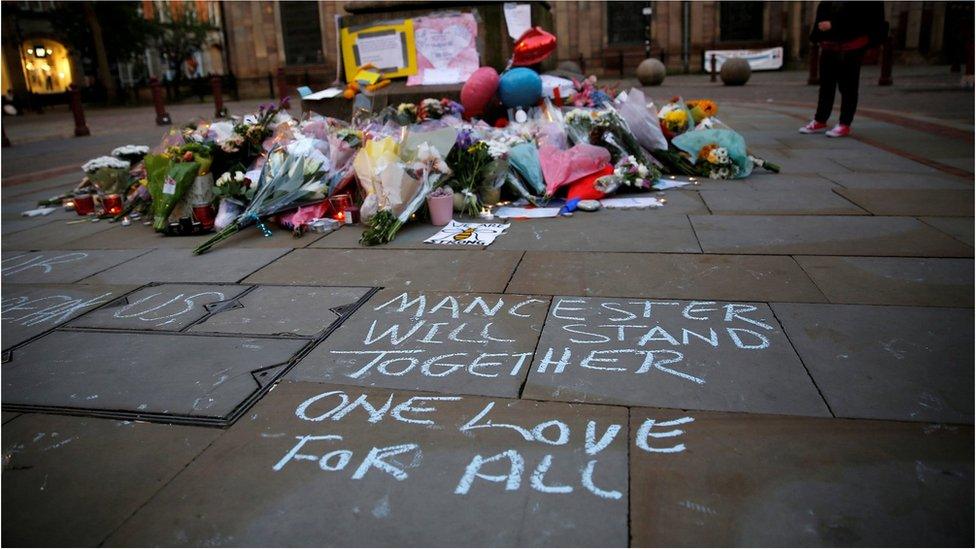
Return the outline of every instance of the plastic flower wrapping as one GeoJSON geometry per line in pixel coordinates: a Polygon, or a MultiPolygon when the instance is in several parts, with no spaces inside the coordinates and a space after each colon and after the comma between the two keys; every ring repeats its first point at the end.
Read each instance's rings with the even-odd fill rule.
{"type": "MultiPolygon", "coordinates": [[[[300,236],[308,226],[319,231],[332,212],[330,198],[341,194],[345,221],[359,220],[365,224],[361,241],[365,246],[389,242],[412,218],[426,219],[426,197],[452,195],[454,213],[477,218],[496,204],[507,200],[541,206],[554,199],[602,198],[613,193],[645,192],[653,188],[662,173],[729,179],[748,177],[755,168],[778,172],[779,167],[750,153],[742,136],[717,118],[718,105],[710,99],[685,100],[676,96],[658,109],[638,88],[623,91],[597,86],[594,77],[574,82],[565,99],[557,92],[526,105],[472,104],[472,112],[482,112],[485,119],[465,118],[465,107],[450,98],[430,98],[386,107],[375,113],[358,107],[349,121],[305,112],[299,120],[287,113],[285,102],[264,104],[256,112],[213,120],[198,120],[166,132],[157,146],[127,145],[84,164],[85,178],[75,191],[123,194],[125,203],[121,214],[114,210],[112,220],[151,214],[154,228],[170,236],[218,231],[194,253],[206,252],[253,224],[269,237],[272,222],[300,236]]],[[[70,193],[43,202],[69,201],[70,193]]],[[[330,231],[340,219],[328,219],[330,231]]]]}

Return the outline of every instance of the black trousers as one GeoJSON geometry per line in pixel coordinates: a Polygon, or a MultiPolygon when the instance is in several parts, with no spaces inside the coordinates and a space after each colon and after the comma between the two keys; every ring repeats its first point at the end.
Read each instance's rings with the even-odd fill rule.
{"type": "Polygon", "coordinates": [[[820,56],[819,74],[820,78],[819,94],[815,120],[824,124],[829,118],[834,104],[835,91],[839,89],[841,96],[840,124],[848,125],[852,123],[857,106],[860,70],[865,50],[856,50],[847,52],[827,51],[822,50],[820,56]]]}

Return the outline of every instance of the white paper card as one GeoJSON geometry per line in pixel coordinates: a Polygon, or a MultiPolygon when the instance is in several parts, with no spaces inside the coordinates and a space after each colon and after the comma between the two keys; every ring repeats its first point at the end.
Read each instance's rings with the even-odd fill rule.
{"type": "Polygon", "coordinates": [[[308,100],[315,100],[328,99],[339,96],[343,90],[335,87],[331,87],[324,90],[319,91],[308,95],[301,99],[308,100]]]}
{"type": "Polygon", "coordinates": [[[669,179],[661,179],[652,185],[652,188],[656,190],[664,190],[681,187],[691,184],[692,182],[687,180],[669,179]]]}
{"type": "Polygon", "coordinates": [[[172,178],[168,178],[164,181],[163,190],[162,188],[164,194],[171,195],[175,194],[176,190],[176,182],[172,178]]]}
{"type": "Polygon", "coordinates": [[[531,6],[528,4],[504,3],[504,12],[509,35],[513,40],[517,40],[524,33],[531,28],[531,6]]]}
{"type": "Polygon", "coordinates": [[[454,84],[462,82],[462,78],[459,70],[455,68],[430,68],[423,71],[422,85],[439,85],[454,84]]]}
{"type": "Polygon", "coordinates": [[[41,216],[45,216],[51,213],[56,210],[56,207],[40,207],[35,209],[29,210],[22,212],[22,216],[30,217],[41,216]]]}
{"type": "Polygon", "coordinates": [[[451,245],[474,246],[488,246],[500,235],[509,228],[511,224],[489,223],[461,223],[453,220],[432,236],[424,241],[425,243],[451,245]]]}
{"type": "Polygon", "coordinates": [[[560,211],[560,207],[538,208],[526,208],[505,206],[498,209],[495,213],[496,216],[502,218],[545,218],[558,217],[560,211]]]}
{"type": "Polygon", "coordinates": [[[614,209],[623,209],[636,208],[634,209],[661,207],[663,203],[661,199],[653,197],[629,197],[625,198],[614,198],[604,199],[600,201],[601,205],[605,208],[614,209]]]}
{"type": "Polygon", "coordinates": [[[359,53],[360,64],[372,64],[381,69],[391,69],[403,67],[407,64],[404,55],[401,33],[393,33],[374,34],[373,36],[359,35],[356,42],[356,47],[359,53]]]}

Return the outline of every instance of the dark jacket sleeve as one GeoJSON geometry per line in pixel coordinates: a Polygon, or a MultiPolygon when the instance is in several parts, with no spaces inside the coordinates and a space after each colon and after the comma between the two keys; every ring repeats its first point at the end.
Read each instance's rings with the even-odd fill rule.
{"type": "Polygon", "coordinates": [[[810,41],[816,43],[824,39],[823,34],[818,28],[818,24],[822,21],[829,20],[830,6],[831,2],[827,1],[822,1],[818,3],[814,22],[810,35],[810,41]]]}

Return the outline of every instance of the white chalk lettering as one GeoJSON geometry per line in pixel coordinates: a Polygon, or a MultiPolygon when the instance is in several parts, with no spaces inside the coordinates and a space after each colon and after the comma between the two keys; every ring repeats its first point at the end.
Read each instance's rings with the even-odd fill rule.
{"type": "Polygon", "coordinates": [[[726,322],[731,322],[736,318],[767,330],[773,330],[772,326],[763,322],[743,316],[739,313],[744,313],[753,312],[757,310],[756,306],[744,304],[737,304],[733,303],[724,306],[726,310],[725,319],[726,322]]]}
{"type": "Polygon", "coordinates": [[[384,338],[389,335],[391,344],[395,346],[398,345],[409,338],[415,333],[424,325],[426,321],[420,320],[414,324],[412,328],[400,338],[398,334],[399,330],[399,324],[395,324],[382,333],[377,336],[373,336],[378,320],[373,320],[367,333],[363,341],[364,345],[370,345],[384,338]]]}
{"type": "Polygon", "coordinates": [[[577,344],[585,344],[606,343],[610,341],[610,338],[604,335],[573,329],[577,327],[586,327],[586,324],[568,324],[562,326],[562,329],[573,334],[590,336],[600,339],[588,340],[582,340],[573,338],[569,338],[571,342],[577,344]]]}
{"type": "Polygon", "coordinates": [[[637,316],[630,312],[613,306],[621,305],[617,302],[605,302],[601,303],[601,307],[605,309],[619,313],[626,316],[620,317],[611,317],[609,320],[613,322],[618,322],[634,320],[637,316]]]}
{"type": "Polygon", "coordinates": [[[403,414],[408,412],[417,414],[422,413],[436,412],[437,408],[426,406],[418,406],[414,403],[423,404],[428,401],[460,401],[463,397],[455,396],[414,396],[396,406],[391,412],[391,417],[401,422],[426,425],[432,425],[436,423],[430,419],[420,419],[403,417],[403,414]]]}
{"type": "Polygon", "coordinates": [[[622,426],[618,424],[611,424],[597,442],[596,438],[596,421],[590,420],[587,424],[585,436],[585,451],[587,455],[595,455],[607,447],[621,430],[622,426]]]}
{"type": "Polygon", "coordinates": [[[701,317],[693,315],[693,313],[700,313],[719,310],[716,308],[700,308],[705,305],[715,305],[715,301],[692,301],[682,310],[682,316],[687,319],[692,320],[700,320],[705,321],[710,320],[708,316],[701,317]]]}
{"type": "Polygon", "coordinates": [[[597,460],[590,460],[582,472],[582,483],[585,488],[595,495],[605,499],[619,499],[623,496],[621,492],[614,490],[604,490],[597,487],[593,480],[593,475],[597,460]]]}
{"type": "Polygon", "coordinates": [[[538,364],[537,371],[539,373],[546,373],[550,364],[555,365],[553,372],[555,374],[562,373],[568,364],[571,357],[571,352],[568,347],[564,348],[561,358],[557,361],[552,360],[555,349],[550,347],[542,361],[538,364]]]}
{"type": "Polygon", "coordinates": [[[427,376],[434,377],[444,377],[464,367],[464,364],[456,363],[449,363],[439,364],[442,366],[446,366],[447,368],[440,372],[436,372],[432,371],[432,367],[441,360],[455,356],[467,356],[467,353],[463,352],[451,353],[434,356],[423,363],[420,368],[422,373],[427,376]]]}
{"type": "Polygon", "coordinates": [[[280,471],[289,461],[296,460],[318,461],[320,457],[311,455],[298,453],[304,446],[307,442],[322,440],[342,440],[342,437],[337,435],[304,435],[295,437],[299,441],[271,468],[275,471],[280,471]]]}
{"type": "Polygon", "coordinates": [[[556,486],[549,486],[545,485],[544,478],[551,466],[553,458],[551,454],[547,454],[535,469],[532,474],[530,479],[532,488],[540,492],[547,493],[571,493],[574,489],[569,485],[556,486]]]}
{"type": "Polygon", "coordinates": [[[563,303],[585,303],[585,300],[581,299],[560,298],[558,302],[553,306],[551,314],[555,318],[562,320],[585,321],[585,319],[580,317],[564,316],[559,315],[561,311],[580,311],[585,310],[585,308],[579,307],[565,307],[563,303]]]}
{"type": "Polygon", "coordinates": [[[401,481],[408,478],[408,474],[404,470],[400,464],[394,465],[383,460],[390,457],[412,451],[419,448],[418,444],[408,443],[399,445],[391,446],[380,448],[373,447],[363,462],[351,477],[353,479],[362,479],[371,468],[375,468],[392,476],[397,480],[401,481]]]}
{"type": "Polygon", "coordinates": [[[764,349],[769,347],[770,341],[763,334],[744,328],[735,328],[727,327],[726,330],[736,346],[741,349],[764,349]],[[750,345],[743,342],[739,335],[740,332],[754,336],[759,340],[758,343],[750,345]]]}
{"type": "Polygon", "coordinates": [[[626,368],[616,367],[605,367],[592,365],[590,364],[596,362],[611,363],[615,363],[619,360],[616,358],[598,358],[597,354],[608,354],[631,353],[635,351],[628,349],[622,350],[591,350],[588,356],[581,361],[580,367],[594,370],[613,371],[626,371],[626,368]]]}
{"type": "Polygon", "coordinates": [[[657,453],[676,453],[683,452],[686,448],[683,443],[664,448],[656,447],[650,447],[648,438],[653,438],[657,439],[678,437],[685,432],[680,429],[675,429],[663,432],[650,432],[655,427],[672,427],[693,422],[694,418],[688,416],[668,421],[658,422],[654,419],[649,418],[644,421],[640,427],[636,436],[635,442],[638,447],[646,452],[657,453]]]}
{"type": "Polygon", "coordinates": [[[521,477],[524,470],[524,459],[516,450],[512,449],[486,458],[480,455],[476,455],[467,466],[453,493],[460,495],[467,494],[476,478],[480,478],[495,483],[505,482],[505,491],[517,491],[521,483],[521,477]],[[481,468],[486,464],[496,462],[506,458],[510,459],[509,473],[500,475],[490,475],[480,472],[481,468]]]}
{"type": "Polygon", "coordinates": [[[428,311],[430,315],[443,308],[449,308],[451,312],[451,318],[455,319],[459,318],[459,306],[456,298],[452,296],[448,296],[428,311]]]}
{"type": "Polygon", "coordinates": [[[508,314],[512,316],[523,318],[530,318],[532,315],[525,314],[521,314],[517,312],[521,307],[528,305],[532,303],[545,303],[545,301],[538,299],[532,298],[521,302],[513,306],[508,310],[508,314]]]}

